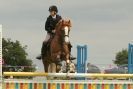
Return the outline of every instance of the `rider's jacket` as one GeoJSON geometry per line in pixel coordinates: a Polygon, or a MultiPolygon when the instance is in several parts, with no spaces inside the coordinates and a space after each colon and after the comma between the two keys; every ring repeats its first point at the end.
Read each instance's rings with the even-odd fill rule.
{"type": "Polygon", "coordinates": [[[48,33],[52,33],[52,30],[54,30],[56,25],[62,18],[61,16],[57,15],[56,16],[54,19],[51,15],[47,18],[47,19],[45,23],[45,29],[48,33]]]}

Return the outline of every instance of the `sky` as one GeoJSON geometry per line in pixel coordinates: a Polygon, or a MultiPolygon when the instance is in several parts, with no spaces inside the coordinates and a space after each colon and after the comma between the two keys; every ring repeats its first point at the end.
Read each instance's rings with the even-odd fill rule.
{"type": "Polygon", "coordinates": [[[46,18],[47,18],[49,14],[48,10],[49,6],[53,5],[57,6],[59,10],[58,14],[62,16],[64,19],[69,18],[72,22],[72,26],[70,34],[70,40],[73,46],[72,51],[73,56],[77,56],[76,46],[79,45],[87,45],[88,47],[88,57],[87,62],[89,62],[96,65],[102,67],[100,68],[105,68],[109,66],[109,65],[113,65],[113,61],[111,60],[115,60],[115,56],[117,52],[122,50],[123,48],[127,48],[129,43],[133,40],[133,4],[132,6],[133,2],[132,0],[9,0],[1,0],[0,5],[0,24],[2,24],[3,33],[3,37],[6,38],[11,38],[13,41],[18,40],[24,45],[28,45],[27,51],[29,55],[28,56],[38,67],[38,71],[43,71],[43,67],[42,62],[34,58],[40,54],[40,50],[41,48],[42,42],[45,38],[46,34],[45,27],[44,29],[46,18]]]}

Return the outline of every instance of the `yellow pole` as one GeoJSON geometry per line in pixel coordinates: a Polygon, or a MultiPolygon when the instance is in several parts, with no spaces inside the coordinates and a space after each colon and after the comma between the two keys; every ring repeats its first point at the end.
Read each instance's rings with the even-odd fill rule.
{"type": "Polygon", "coordinates": [[[4,72],[3,75],[6,76],[48,76],[48,73],[36,72],[4,72]]]}
{"type": "Polygon", "coordinates": [[[80,77],[93,78],[93,77],[100,78],[133,78],[133,74],[97,74],[83,73],[50,73],[36,72],[4,72],[3,75],[6,76],[49,76],[64,77],[68,77],[66,76],[73,77],[80,77]]]}

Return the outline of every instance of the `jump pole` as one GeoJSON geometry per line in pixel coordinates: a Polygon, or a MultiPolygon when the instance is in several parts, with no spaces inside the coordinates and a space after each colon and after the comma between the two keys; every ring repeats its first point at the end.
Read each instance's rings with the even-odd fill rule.
{"type": "Polygon", "coordinates": [[[85,80],[49,80],[43,79],[39,80],[29,79],[4,79],[3,84],[3,88],[1,89],[133,89],[133,80],[128,80],[126,79],[130,78],[133,79],[133,74],[97,74],[81,73],[50,73],[34,72],[4,72],[3,75],[6,76],[31,76],[35,77],[40,76],[46,76],[67,77],[65,76],[74,77],[79,77],[94,78],[92,77],[101,78],[125,78],[126,80],[96,80],[89,80],[91,79],[85,80]]]}
{"type": "Polygon", "coordinates": [[[96,74],[92,73],[50,73],[36,72],[4,72],[3,75],[6,76],[44,76],[59,77],[85,77],[90,78],[95,77],[99,78],[97,77],[101,78],[99,77],[110,78],[108,77],[117,78],[133,78],[133,74],[98,74],[94,73],[96,74]]]}

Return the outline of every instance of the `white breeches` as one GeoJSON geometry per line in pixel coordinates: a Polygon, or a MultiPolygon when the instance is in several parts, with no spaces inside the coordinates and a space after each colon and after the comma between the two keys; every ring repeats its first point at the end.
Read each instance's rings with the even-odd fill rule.
{"type": "Polygon", "coordinates": [[[44,41],[45,42],[47,42],[50,38],[50,33],[47,33],[46,37],[44,41]]]}

